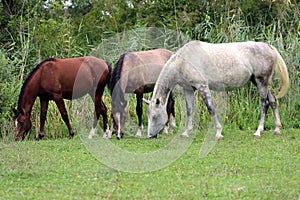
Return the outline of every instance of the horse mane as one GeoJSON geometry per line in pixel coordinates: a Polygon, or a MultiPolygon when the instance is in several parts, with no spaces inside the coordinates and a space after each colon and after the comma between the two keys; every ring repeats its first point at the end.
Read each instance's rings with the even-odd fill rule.
{"type": "Polygon", "coordinates": [[[112,95],[114,89],[115,89],[116,84],[117,84],[121,77],[121,75],[123,64],[124,59],[127,53],[122,54],[121,56],[115,65],[115,66],[112,72],[111,76],[110,87],[110,91],[112,95]]]}
{"type": "Polygon", "coordinates": [[[23,84],[21,90],[18,101],[18,107],[17,111],[18,111],[16,114],[15,119],[20,113],[21,109],[22,101],[24,94],[25,88],[26,88],[28,83],[34,74],[39,70],[40,66],[44,64],[46,62],[50,61],[54,61],[57,59],[53,58],[49,58],[44,60],[43,61],[36,65],[36,67],[34,67],[28,75],[23,84]]]}

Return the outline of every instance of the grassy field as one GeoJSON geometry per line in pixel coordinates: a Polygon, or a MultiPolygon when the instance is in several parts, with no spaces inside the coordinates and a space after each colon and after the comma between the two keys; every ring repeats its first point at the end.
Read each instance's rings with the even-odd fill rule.
{"type": "MultiPolygon", "coordinates": [[[[109,168],[94,158],[86,148],[78,135],[73,140],[65,139],[34,141],[28,141],[16,143],[2,140],[0,144],[0,199],[207,199],[300,199],[300,130],[296,129],[282,130],[282,136],[274,137],[270,131],[265,131],[261,139],[252,139],[253,131],[224,131],[225,138],[217,143],[209,154],[203,158],[199,158],[199,151],[205,136],[198,131],[191,145],[185,153],[173,163],[160,170],[143,173],[125,173],[109,168]]],[[[114,137],[110,142],[115,143],[120,147],[129,151],[136,149],[145,149],[142,151],[150,151],[154,150],[171,136],[163,136],[155,140],[150,140],[128,137],[118,142],[114,137]]],[[[106,149],[99,149],[100,152],[106,149]]]]}

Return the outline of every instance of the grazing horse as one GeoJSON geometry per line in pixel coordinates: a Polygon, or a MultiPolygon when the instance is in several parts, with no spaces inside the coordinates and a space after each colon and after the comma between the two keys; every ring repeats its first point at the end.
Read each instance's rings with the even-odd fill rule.
{"type": "Polygon", "coordinates": [[[258,88],[261,100],[261,119],[257,130],[254,134],[255,137],[260,137],[264,127],[264,122],[268,107],[271,106],[273,110],[275,121],[275,127],[274,135],[280,135],[281,123],[276,103],[276,99],[268,88],[270,84],[273,72],[275,70],[280,79],[281,85],[281,89],[277,98],[283,97],[288,90],[289,86],[289,78],[287,68],[282,58],[275,47],[261,42],[251,42],[212,44],[199,41],[191,41],[176,52],[168,61],[161,72],[154,89],[148,112],[148,138],[156,136],[167,120],[167,114],[165,111],[167,100],[171,90],[178,84],[183,87],[185,95],[188,121],[187,128],[181,136],[188,137],[193,127],[192,120],[192,115],[194,104],[194,89],[199,92],[206,106],[216,125],[216,139],[224,138],[221,133],[222,128],[216,114],[211,95],[210,90],[225,91],[241,87],[250,81],[258,88]]]}
{"type": "MultiPolygon", "coordinates": [[[[127,103],[125,99],[125,93],[136,93],[136,110],[138,117],[138,125],[139,127],[136,136],[142,136],[142,131],[143,127],[142,122],[143,105],[142,101],[144,93],[152,92],[156,81],[162,68],[167,61],[171,56],[173,52],[163,49],[155,49],[153,50],[144,51],[136,52],[128,52],[122,55],[115,65],[112,73],[111,80],[110,88],[112,99],[112,113],[113,123],[110,134],[103,136],[106,138],[110,138],[115,129],[117,130],[117,139],[121,139],[124,134],[124,128],[126,111],[125,110],[127,103]]],[[[174,101],[171,97],[168,106],[169,104],[167,111],[170,118],[170,126],[175,128],[175,121],[173,120],[175,115],[174,112],[174,101]]]]}
{"type": "Polygon", "coordinates": [[[82,57],[78,58],[73,58],[63,59],[53,58],[47,59],[38,64],[29,74],[22,87],[19,97],[17,109],[14,109],[15,115],[15,123],[16,127],[15,132],[15,141],[23,140],[28,132],[32,127],[30,118],[32,108],[37,97],[39,97],[41,106],[40,121],[40,132],[38,135],[37,140],[44,137],[44,128],[47,112],[49,100],[54,100],[69,131],[69,138],[73,137],[74,133],[70,124],[66,108],[63,99],[67,99],[72,100],[83,96],[88,93],[91,97],[95,106],[95,116],[91,134],[93,134],[97,125],[100,114],[102,115],[103,119],[104,130],[109,130],[108,123],[107,110],[102,98],[105,86],[108,82],[110,80],[111,68],[109,64],[103,60],[93,57],[82,57]]]}

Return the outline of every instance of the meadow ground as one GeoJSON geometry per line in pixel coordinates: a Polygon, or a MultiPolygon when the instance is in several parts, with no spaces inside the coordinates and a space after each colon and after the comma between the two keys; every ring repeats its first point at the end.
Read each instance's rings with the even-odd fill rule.
{"type": "MultiPolygon", "coordinates": [[[[300,199],[300,129],[295,129],[282,130],[282,136],[274,137],[270,131],[265,131],[261,139],[253,139],[251,131],[224,131],[225,138],[217,143],[208,155],[203,158],[199,158],[199,152],[204,136],[198,131],[191,145],[185,153],[173,163],[162,169],[157,171],[141,173],[125,173],[109,168],[94,158],[86,148],[78,135],[73,140],[65,139],[20,142],[0,141],[0,199],[300,199]]],[[[163,136],[155,140],[149,140],[130,137],[125,137],[121,142],[113,138],[112,142],[129,151],[146,151],[154,150],[168,140],[168,136],[163,136]]]]}

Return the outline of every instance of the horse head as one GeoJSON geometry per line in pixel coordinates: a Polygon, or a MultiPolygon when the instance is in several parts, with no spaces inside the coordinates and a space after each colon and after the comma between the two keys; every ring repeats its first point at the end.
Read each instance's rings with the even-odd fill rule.
{"type": "Polygon", "coordinates": [[[158,98],[153,101],[149,102],[148,117],[148,138],[153,138],[157,137],[157,135],[163,128],[167,122],[168,120],[168,115],[166,111],[166,105],[162,104],[162,103],[158,98]]]}
{"type": "Polygon", "coordinates": [[[32,124],[30,119],[30,115],[29,114],[25,114],[23,110],[21,109],[13,109],[13,111],[15,115],[14,119],[15,125],[14,137],[15,141],[17,141],[24,140],[24,139],[26,135],[29,131],[31,128],[32,124]]]}
{"type": "Polygon", "coordinates": [[[117,139],[119,139],[123,138],[124,132],[125,119],[126,115],[126,110],[127,102],[125,99],[124,101],[116,100],[116,98],[112,98],[112,116],[114,124],[114,128],[117,132],[116,131],[117,139]]]}

